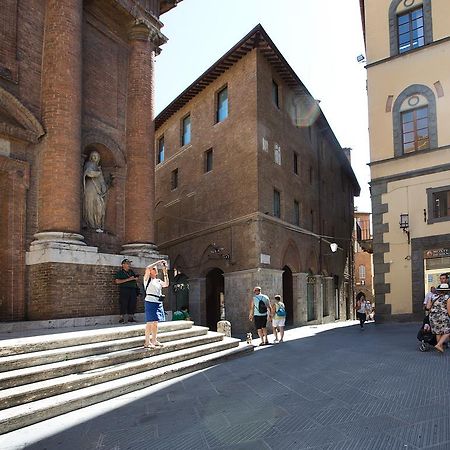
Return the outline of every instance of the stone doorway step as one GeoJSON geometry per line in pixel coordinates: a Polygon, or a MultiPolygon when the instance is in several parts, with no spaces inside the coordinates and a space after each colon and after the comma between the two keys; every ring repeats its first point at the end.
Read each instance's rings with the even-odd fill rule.
{"type": "Polygon", "coordinates": [[[137,325],[48,334],[0,340],[0,433],[5,433],[81,408],[213,365],[225,359],[243,355],[253,351],[253,346],[242,343],[237,339],[227,337],[187,321],[176,321],[159,324],[158,340],[165,346],[155,349],[143,349],[144,325],[137,325]]]}

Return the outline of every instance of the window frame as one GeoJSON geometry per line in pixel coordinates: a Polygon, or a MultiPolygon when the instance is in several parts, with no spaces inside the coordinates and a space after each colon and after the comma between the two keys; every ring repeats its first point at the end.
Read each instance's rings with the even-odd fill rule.
{"type": "Polygon", "coordinates": [[[210,148],[204,152],[204,173],[208,173],[212,171],[213,169],[213,158],[214,160],[213,152],[213,148],[210,148]],[[210,154],[210,159],[209,157],[210,154]]]}
{"type": "Polygon", "coordinates": [[[163,161],[164,163],[165,155],[165,144],[164,133],[163,135],[159,137],[157,143],[158,141],[156,160],[157,161],[156,165],[161,164],[163,161]],[[161,141],[162,143],[162,152],[161,149],[161,141]],[[162,153],[162,157],[161,159],[161,155],[162,153]]]}
{"type": "Polygon", "coordinates": [[[434,195],[438,193],[449,192],[449,197],[447,205],[447,211],[450,211],[450,185],[445,185],[447,186],[443,186],[435,188],[430,188],[426,189],[427,199],[427,212],[428,210],[427,219],[427,224],[430,224],[450,221],[450,215],[441,217],[434,217],[434,195]]]}
{"type": "Polygon", "coordinates": [[[298,164],[298,153],[294,151],[293,154],[293,171],[295,175],[299,175],[298,164]]]}
{"type": "Polygon", "coordinates": [[[401,54],[407,53],[413,50],[425,46],[425,33],[424,10],[423,5],[420,5],[415,8],[410,9],[397,15],[397,25],[398,53],[401,54]],[[422,11],[421,12],[422,26],[420,27],[414,28],[414,21],[418,19],[418,18],[413,19],[413,14],[418,11],[422,11]],[[408,47],[402,51],[401,36],[407,35],[409,39],[408,43],[408,47]],[[422,34],[414,39],[414,32],[420,29],[422,27],[422,34]],[[400,33],[401,27],[406,25],[408,23],[408,32],[400,33]],[[407,17],[407,20],[404,24],[400,24],[400,17],[407,17]],[[422,39],[423,43],[420,45],[414,46],[414,42],[418,42],[422,39]]]}
{"type": "Polygon", "coordinates": [[[405,0],[392,0],[389,9],[389,20],[390,56],[405,55],[412,51],[420,49],[433,42],[432,11],[431,4],[431,0],[423,0],[420,5],[415,5],[413,1],[410,7],[404,10],[404,13],[414,10],[421,6],[423,10],[424,42],[424,46],[417,47],[401,53],[399,51],[399,41],[398,16],[403,14],[402,10],[399,14],[397,10],[399,6],[405,0]]]}
{"type": "Polygon", "coordinates": [[[281,219],[281,193],[278,189],[274,188],[273,191],[273,216],[281,219]]]}
{"type": "Polygon", "coordinates": [[[220,123],[224,121],[228,118],[229,114],[229,102],[228,89],[228,85],[226,85],[217,91],[216,96],[216,107],[215,124],[220,123]],[[221,119],[219,115],[220,113],[220,96],[225,90],[226,92],[226,115],[222,118],[221,119]]]}
{"type": "Polygon", "coordinates": [[[179,169],[177,168],[171,171],[171,191],[173,191],[177,189],[179,185],[179,169]]]}
{"type": "Polygon", "coordinates": [[[191,144],[192,140],[192,121],[191,114],[189,113],[184,116],[181,120],[181,146],[183,147],[191,144]],[[190,141],[186,142],[185,137],[186,133],[185,132],[185,121],[189,119],[189,140],[190,141]]]}
{"type": "Polygon", "coordinates": [[[274,105],[277,109],[280,109],[280,90],[279,85],[273,78],[272,81],[272,92],[271,90],[272,97],[272,101],[274,105]]]}
{"type": "Polygon", "coordinates": [[[411,109],[406,110],[400,113],[401,118],[402,132],[402,148],[403,154],[411,153],[419,151],[426,150],[430,148],[430,138],[429,115],[429,109],[428,105],[424,105],[419,107],[411,109]],[[428,142],[428,146],[424,148],[419,148],[419,143],[423,138],[419,139],[418,131],[426,129],[423,127],[418,129],[418,124],[419,120],[423,120],[426,119],[427,126],[426,127],[427,132],[426,139],[428,142]],[[412,141],[405,142],[405,135],[409,134],[414,134],[414,140],[412,141]],[[414,146],[412,150],[406,150],[405,144],[413,142],[414,146]],[[413,120],[406,122],[405,120],[406,114],[413,114],[413,120]],[[405,124],[412,124],[412,131],[405,131],[405,124]],[[418,112],[425,110],[426,108],[426,113],[425,117],[418,117],[418,112]]]}

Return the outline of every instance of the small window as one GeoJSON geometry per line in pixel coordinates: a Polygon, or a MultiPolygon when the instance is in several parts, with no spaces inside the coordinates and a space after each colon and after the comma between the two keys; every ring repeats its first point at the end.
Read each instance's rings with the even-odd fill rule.
{"type": "Polygon", "coordinates": [[[164,141],[164,136],[162,136],[158,141],[157,163],[158,164],[162,163],[164,160],[164,152],[165,148],[164,141]]]}
{"type": "Polygon", "coordinates": [[[191,140],[191,119],[190,114],[183,119],[182,124],[182,146],[184,146],[190,144],[191,140]]]}
{"type": "Polygon", "coordinates": [[[313,181],[313,169],[310,165],[309,172],[309,181],[311,185],[313,181]]]}
{"type": "Polygon", "coordinates": [[[276,164],[281,165],[281,148],[279,144],[275,144],[274,147],[274,160],[276,164]]]}
{"type": "Polygon", "coordinates": [[[272,81],[272,98],[274,103],[277,108],[279,108],[279,87],[277,83],[273,80],[272,81]]]}
{"type": "Polygon", "coordinates": [[[213,168],[213,149],[210,149],[206,151],[204,155],[204,172],[210,172],[213,168]]]}
{"type": "Polygon", "coordinates": [[[177,189],[178,185],[178,169],[176,169],[171,172],[171,190],[173,190],[177,189]]]}
{"type": "Polygon", "coordinates": [[[424,22],[423,8],[421,6],[420,8],[406,12],[397,16],[398,42],[398,48],[400,54],[425,45],[424,22]]]}
{"type": "Polygon", "coordinates": [[[428,149],[430,146],[429,132],[428,115],[428,106],[424,106],[416,109],[406,111],[401,113],[403,148],[403,153],[408,153],[419,150],[428,149]]]}
{"type": "Polygon", "coordinates": [[[359,279],[361,280],[365,280],[366,276],[366,267],[364,265],[360,265],[359,268],[359,279]]]}
{"type": "Polygon", "coordinates": [[[217,104],[216,119],[216,123],[221,122],[227,118],[228,116],[228,91],[227,87],[224,87],[217,95],[217,104]]]}
{"type": "Polygon", "coordinates": [[[298,174],[298,154],[295,152],[294,151],[293,158],[293,170],[295,174],[298,174]]]}
{"type": "Polygon", "coordinates": [[[281,216],[281,195],[279,191],[275,189],[274,188],[273,203],[273,213],[274,217],[276,217],[280,218],[281,216]]]}
{"type": "Polygon", "coordinates": [[[294,224],[298,226],[300,226],[300,205],[298,201],[294,201],[294,224]]]}

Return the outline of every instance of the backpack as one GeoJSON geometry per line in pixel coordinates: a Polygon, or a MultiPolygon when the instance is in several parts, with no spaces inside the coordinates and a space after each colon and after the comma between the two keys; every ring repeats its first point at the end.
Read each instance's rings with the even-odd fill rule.
{"type": "Polygon", "coordinates": [[[280,306],[276,312],[276,315],[280,317],[285,317],[286,315],[286,311],[284,306],[280,306]]]}
{"type": "Polygon", "coordinates": [[[266,314],[267,312],[267,306],[263,299],[260,299],[258,305],[258,312],[261,314],[266,314]]]}

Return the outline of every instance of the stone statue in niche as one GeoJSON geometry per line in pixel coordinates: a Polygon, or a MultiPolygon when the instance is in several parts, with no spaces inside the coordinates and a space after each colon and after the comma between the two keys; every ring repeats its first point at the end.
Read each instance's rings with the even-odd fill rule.
{"type": "Polygon", "coordinates": [[[100,154],[96,151],[91,151],[89,158],[84,165],[83,180],[84,195],[83,202],[83,217],[88,227],[96,230],[96,232],[101,233],[104,231],[104,227],[106,207],[106,196],[112,180],[110,178],[107,183],[104,178],[102,169],[100,165],[100,154]]]}

